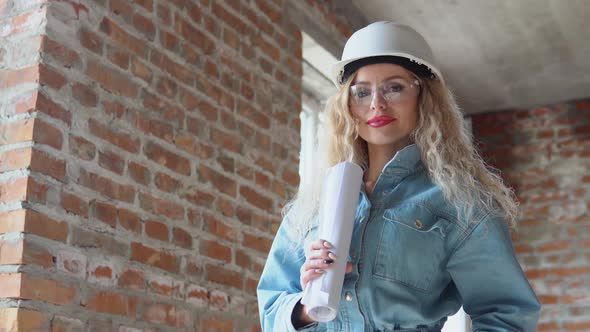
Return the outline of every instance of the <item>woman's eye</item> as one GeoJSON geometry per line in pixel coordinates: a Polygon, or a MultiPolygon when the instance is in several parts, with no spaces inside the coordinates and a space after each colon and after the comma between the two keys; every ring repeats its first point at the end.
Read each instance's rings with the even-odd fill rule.
{"type": "Polygon", "coordinates": [[[399,84],[392,84],[384,87],[384,92],[387,93],[396,93],[401,92],[404,90],[404,86],[399,84]]]}
{"type": "Polygon", "coordinates": [[[369,90],[363,89],[356,89],[354,93],[354,96],[357,98],[363,98],[369,96],[370,94],[369,90]]]}

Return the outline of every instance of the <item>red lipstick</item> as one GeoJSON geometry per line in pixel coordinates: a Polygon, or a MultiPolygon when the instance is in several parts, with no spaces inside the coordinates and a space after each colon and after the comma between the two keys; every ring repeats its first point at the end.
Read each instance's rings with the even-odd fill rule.
{"type": "Polygon", "coordinates": [[[377,128],[385,126],[392,122],[396,120],[396,119],[386,115],[379,115],[381,116],[376,116],[368,120],[367,123],[370,127],[377,128]]]}

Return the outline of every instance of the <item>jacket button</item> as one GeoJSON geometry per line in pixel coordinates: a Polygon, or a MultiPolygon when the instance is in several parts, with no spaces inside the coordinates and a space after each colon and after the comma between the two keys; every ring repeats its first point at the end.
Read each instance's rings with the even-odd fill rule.
{"type": "Polygon", "coordinates": [[[346,302],[347,301],[349,302],[352,301],[353,297],[351,293],[347,291],[345,295],[346,302]]]}
{"type": "Polygon", "coordinates": [[[423,227],[423,222],[422,224],[421,220],[417,219],[415,221],[415,226],[420,229],[423,227]]]}

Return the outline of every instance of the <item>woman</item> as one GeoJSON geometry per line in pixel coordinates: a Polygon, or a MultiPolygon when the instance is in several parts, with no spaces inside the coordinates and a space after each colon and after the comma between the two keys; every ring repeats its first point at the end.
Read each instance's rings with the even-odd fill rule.
{"type": "Polygon", "coordinates": [[[489,171],[474,149],[469,132],[465,129],[462,116],[439,71],[433,64],[431,50],[423,38],[409,27],[389,22],[376,22],[354,33],[347,42],[340,62],[334,65],[333,78],[339,90],[330,100],[326,109],[329,127],[326,143],[327,159],[314,182],[304,178],[296,198],[286,208],[287,212],[274,241],[258,286],[258,300],[263,331],[440,331],[447,317],[455,313],[462,305],[471,318],[473,331],[535,331],[540,305],[515,258],[508,227],[514,225],[517,209],[512,193],[495,174],[489,171]],[[359,199],[349,257],[334,257],[330,244],[316,237],[321,173],[328,167],[342,161],[353,161],[364,169],[363,185],[359,199]],[[312,321],[300,301],[303,290],[311,280],[316,279],[338,259],[348,260],[338,317],[327,324],[312,321]]]}

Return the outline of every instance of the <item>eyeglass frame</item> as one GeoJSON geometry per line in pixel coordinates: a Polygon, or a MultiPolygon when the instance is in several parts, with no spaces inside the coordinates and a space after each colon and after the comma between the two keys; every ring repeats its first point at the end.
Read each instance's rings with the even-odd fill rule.
{"type": "MultiPolygon", "coordinates": [[[[401,102],[403,100],[388,100],[385,96],[382,88],[388,81],[397,79],[401,79],[405,81],[409,84],[410,88],[418,86],[418,93],[415,95],[419,95],[421,91],[421,82],[418,78],[414,77],[411,79],[399,76],[397,77],[392,77],[388,79],[377,87],[377,89],[371,89],[371,93],[370,102],[367,104],[361,104],[357,103],[352,95],[352,91],[358,84],[351,85],[349,91],[349,105],[351,104],[357,107],[365,107],[370,106],[375,96],[375,91],[378,91],[381,95],[381,96],[386,102],[391,103],[401,102]]],[[[368,84],[362,83],[360,85],[366,85],[368,84]]]]}

